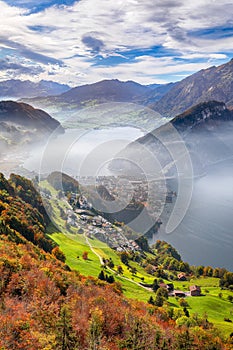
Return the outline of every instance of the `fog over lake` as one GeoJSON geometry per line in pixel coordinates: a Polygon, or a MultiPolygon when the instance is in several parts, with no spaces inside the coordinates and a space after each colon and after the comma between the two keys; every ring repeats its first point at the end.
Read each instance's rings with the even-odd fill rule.
{"type": "MultiPolygon", "coordinates": [[[[83,175],[88,176],[96,176],[96,165],[89,160],[87,165],[85,163],[85,171],[82,166],[91,154],[97,164],[103,165],[102,153],[105,153],[106,161],[109,161],[128,144],[133,141],[142,136],[143,132],[139,128],[127,127],[114,127],[116,128],[100,129],[91,129],[87,130],[79,129],[66,129],[65,133],[55,138],[50,138],[45,146],[41,146],[34,150],[24,164],[24,167],[32,171],[36,171],[39,173],[49,173],[56,170],[65,172],[71,176],[83,175]]],[[[106,165],[100,174],[105,175],[110,175],[111,173],[106,165]]]]}

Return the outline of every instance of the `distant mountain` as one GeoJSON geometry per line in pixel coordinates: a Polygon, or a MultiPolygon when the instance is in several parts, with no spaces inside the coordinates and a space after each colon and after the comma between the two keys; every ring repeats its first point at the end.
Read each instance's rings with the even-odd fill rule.
{"type": "Polygon", "coordinates": [[[110,126],[120,126],[133,125],[151,130],[156,127],[155,116],[154,112],[143,106],[150,103],[151,96],[153,96],[153,100],[158,99],[169,90],[170,85],[161,85],[157,84],[148,86],[144,86],[132,81],[122,82],[118,80],[106,80],[93,84],[80,86],[72,89],[58,96],[42,97],[41,98],[23,99],[23,101],[31,104],[37,108],[41,108],[47,111],[61,122],[69,120],[72,120],[67,127],[95,128],[101,125],[110,126]]]}
{"type": "Polygon", "coordinates": [[[21,98],[26,97],[24,98],[38,97],[54,95],[58,95],[67,91],[71,88],[67,85],[61,84],[51,81],[47,81],[43,80],[37,83],[27,80],[25,81],[17,80],[11,79],[13,80],[0,81],[0,97],[2,98],[6,97],[17,98],[21,98]]]}
{"type": "Polygon", "coordinates": [[[223,102],[228,106],[233,106],[233,59],[227,63],[217,67],[214,66],[204,70],[204,69],[188,77],[177,83],[157,102],[151,103],[151,107],[163,115],[169,117],[173,117],[181,113],[196,104],[212,100],[223,102]]]}
{"type": "Polygon", "coordinates": [[[132,81],[122,82],[116,79],[117,80],[104,80],[93,84],[76,87],[60,95],[57,99],[60,101],[72,103],[74,102],[78,104],[84,103],[88,101],[95,101],[98,103],[102,103],[111,101],[114,102],[131,102],[135,99],[141,95],[145,94],[151,88],[144,86],[132,81]]]}
{"type": "Polygon", "coordinates": [[[54,131],[63,132],[63,129],[58,121],[54,119],[48,114],[41,110],[35,109],[31,106],[27,104],[23,103],[19,103],[11,101],[0,101],[0,139],[1,151],[11,146],[20,146],[20,145],[42,140],[54,131]]]}
{"type": "Polygon", "coordinates": [[[147,94],[140,96],[138,99],[137,97],[137,102],[150,107],[150,104],[152,104],[158,101],[174,87],[177,83],[170,83],[166,84],[155,84],[149,85],[147,86],[151,89],[145,93],[147,94]]]}

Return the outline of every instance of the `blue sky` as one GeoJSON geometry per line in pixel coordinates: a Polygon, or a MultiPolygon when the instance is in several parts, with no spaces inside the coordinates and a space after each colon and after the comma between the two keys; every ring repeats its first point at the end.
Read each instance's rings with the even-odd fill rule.
{"type": "Polygon", "coordinates": [[[35,81],[45,79],[68,84],[73,86],[91,83],[104,79],[135,80],[142,84],[157,83],[163,83],[180,80],[189,75],[201,69],[227,62],[233,57],[233,5],[232,1],[226,0],[217,1],[213,0],[94,0],[59,0],[43,0],[39,1],[27,0],[0,0],[0,80],[12,79],[29,79],[35,81]]]}

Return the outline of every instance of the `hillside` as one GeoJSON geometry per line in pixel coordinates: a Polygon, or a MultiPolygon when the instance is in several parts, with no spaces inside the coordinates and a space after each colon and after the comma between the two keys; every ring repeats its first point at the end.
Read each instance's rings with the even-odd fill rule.
{"type": "Polygon", "coordinates": [[[47,251],[51,252],[55,245],[46,235],[46,226],[51,222],[46,212],[39,194],[35,189],[32,183],[28,180],[15,174],[11,174],[9,181],[4,178],[3,174],[0,174],[0,224],[1,232],[5,234],[11,241],[18,243],[25,243],[29,241],[37,245],[47,251]]]}
{"type": "Polygon", "coordinates": [[[41,80],[38,84],[28,80],[22,81],[23,80],[10,79],[12,80],[0,81],[0,98],[20,98],[27,97],[27,98],[47,96],[58,95],[67,91],[71,88],[67,85],[60,84],[50,81],[41,80]]]}
{"type": "Polygon", "coordinates": [[[228,106],[233,106],[233,59],[227,63],[217,67],[214,66],[207,69],[204,69],[188,77],[177,83],[157,102],[153,103],[151,102],[150,106],[164,116],[169,117],[173,117],[183,112],[196,104],[213,100],[223,102],[228,106]]]}
{"type": "MultiPolygon", "coordinates": [[[[222,268],[216,268],[200,266],[192,266],[183,261],[176,249],[166,242],[157,241],[155,245],[149,248],[146,238],[141,237],[135,241],[142,249],[135,248],[131,241],[127,240],[129,228],[125,225],[121,225],[118,232],[125,235],[124,242],[118,234],[117,243],[111,250],[111,240],[115,235],[113,231],[117,232],[117,227],[113,224],[111,229],[109,224],[98,216],[98,227],[92,212],[87,202],[80,210],[70,194],[64,197],[44,180],[40,185],[43,196],[49,204],[51,218],[56,227],[49,226],[47,232],[65,254],[68,266],[86,276],[94,276],[106,281],[113,279],[121,284],[124,295],[130,298],[145,301],[151,299],[156,300],[159,283],[173,284],[175,289],[188,293],[189,287],[195,284],[201,286],[203,295],[194,300],[187,298],[188,308],[191,318],[198,314],[200,318],[205,312],[210,320],[226,337],[231,331],[231,322],[227,323],[224,319],[231,318],[231,307],[233,274],[222,268]],[[179,274],[184,274],[186,281],[179,280],[179,274]],[[212,312],[216,307],[220,311],[212,312]],[[220,293],[222,297],[218,297],[220,293]]],[[[179,300],[169,294],[168,303],[164,300],[160,302],[167,311],[174,307],[174,319],[181,317],[179,300]]],[[[86,200],[81,196],[83,205],[86,200]]]]}
{"type": "MultiPolygon", "coordinates": [[[[176,161],[183,155],[187,154],[186,147],[191,158],[194,175],[202,175],[210,165],[232,157],[233,146],[230,135],[233,129],[233,111],[227,107],[224,103],[213,101],[201,103],[191,108],[185,112],[172,119],[170,122],[165,124],[132,143],[122,153],[123,157],[135,158],[139,162],[144,170],[149,172],[152,167],[151,158],[151,154],[146,149],[152,151],[153,157],[157,158],[164,169],[168,169],[166,173],[172,175],[176,170],[174,166],[176,161]],[[172,149],[172,144],[177,147],[179,141],[179,147],[177,154],[173,154],[173,159],[166,148],[166,144],[169,143],[169,149],[172,149]],[[139,145],[147,146],[145,150],[139,145]],[[173,167],[168,165],[173,163],[173,167]]],[[[120,161],[112,161],[111,168],[121,167],[120,161]]]]}
{"type": "Polygon", "coordinates": [[[29,105],[24,103],[20,103],[12,101],[0,101],[0,122],[4,122],[11,123],[25,127],[31,128],[35,128],[39,131],[44,132],[51,132],[55,130],[55,129],[59,127],[59,123],[48,114],[42,110],[36,109],[29,105]]]}
{"type": "Polygon", "coordinates": [[[58,133],[62,133],[63,129],[58,121],[54,119],[47,113],[42,110],[36,109],[29,105],[24,103],[20,103],[12,101],[0,101],[0,124],[1,128],[0,133],[0,139],[1,151],[6,154],[11,149],[30,144],[40,141],[47,137],[54,132],[58,133]]]}
{"type": "Polygon", "coordinates": [[[136,99],[138,103],[149,106],[154,103],[158,101],[172,89],[177,83],[170,83],[166,84],[158,85],[159,84],[149,85],[149,86],[151,90],[146,92],[146,94],[141,96],[136,99]]]}
{"type": "MultiPolygon", "coordinates": [[[[185,348],[194,348],[202,350],[224,350],[226,343],[230,344],[231,338],[224,340],[219,337],[218,332],[206,319],[198,316],[191,317],[189,326],[182,310],[174,313],[168,303],[163,307],[128,299],[123,296],[120,284],[112,281],[107,282],[93,277],[84,277],[77,271],[73,271],[63,262],[65,258],[58,247],[51,249],[51,255],[38,247],[38,241],[25,238],[25,227],[31,225],[26,221],[39,217],[37,213],[42,213],[40,220],[46,216],[42,212],[40,195],[33,188],[31,182],[14,174],[8,181],[1,174],[0,183],[1,204],[0,245],[1,296],[0,303],[0,345],[3,350],[20,349],[28,350],[101,349],[111,350],[130,349],[137,349],[148,350],[168,348],[174,350],[185,348]],[[13,211],[12,218],[9,222],[7,214],[13,211]],[[23,204],[17,208],[16,201],[23,204]],[[17,225],[17,218],[20,218],[17,225]]],[[[178,261],[180,257],[162,241],[156,248],[163,254],[170,251],[172,256],[178,261]]],[[[32,223],[34,229],[41,228],[42,221],[32,223]]],[[[83,264],[91,263],[91,259],[86,259],[83,254],[83,264]]],[[[157,293],[164,293],[160,287],[157,293]]],[[[44,235],[36,232],[37,237],[44,235]]]]}

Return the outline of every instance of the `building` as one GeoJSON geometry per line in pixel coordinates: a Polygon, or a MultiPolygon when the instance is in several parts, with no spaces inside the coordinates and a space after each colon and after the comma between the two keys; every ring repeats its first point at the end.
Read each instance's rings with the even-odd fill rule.
{"type": "Polygon", "coordinates": [[[201,294],[201,288],[199,286],[195,285],[191,286],[190,287],[190,295],[193,296],[200,296],[201,294]]]}
{"type": "Polygon", "coordinates": [[[178,276],[177,275],[179,281],[186,281],[187,279],[185,274],[183,273],[179,273],[178,276]]]}
{"type": "Polygon", "coordinates": [[[174,290],[172,293],[173,296],[183,298],[186,296],[185,292],[178,290],[174,290]]]}
{"type": "Polygon", "coordinates": [[[172,292],[174,289],[174,285],[171,283],[167,284],[165,283],[161,283],[158,285],[162,288],[168,289],[167,290],[168,292],[172,292]]]}

